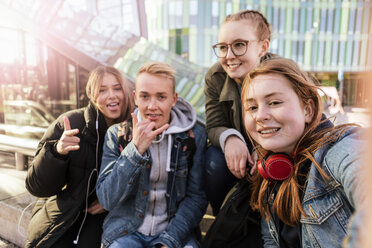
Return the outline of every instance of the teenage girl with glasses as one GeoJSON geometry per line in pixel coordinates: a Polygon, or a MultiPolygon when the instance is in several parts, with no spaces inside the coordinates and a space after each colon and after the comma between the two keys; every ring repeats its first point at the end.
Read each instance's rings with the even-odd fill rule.
{"type": "Polygon", "coordinates": [[[206,192],[215,216],[217,214],[227,193],[238,179],[244,178],[249,170],[246,165],[248,161],[252,166],[254,162],[250,154],[252,151],[250,142],[244,131],[241,113],[241,103],[240,98],[241,84],[247,74],[264,60],[272,56],[268,52],[271,32],[269,24],[264,16],[257,11],[251,10],[244,10],[227,16],[221,26],[218,35],[218,43],[213,46],[214,51],[217,57],[219,57],[219,62],[210,68],[205,77],[206,113],[206,126],[209,139],[212,145],[208,149],[206,155],[206,192]]]}

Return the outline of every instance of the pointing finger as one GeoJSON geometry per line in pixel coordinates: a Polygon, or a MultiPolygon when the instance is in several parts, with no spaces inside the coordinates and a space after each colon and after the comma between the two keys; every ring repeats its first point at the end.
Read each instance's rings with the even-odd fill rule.
{"type": "Polygon", "coordinates": [[[165,124],[161,127],[155,130],[154,129],[154,133],[157,135],[160,134],[169,127],[169,126],[168,122],[167,124],[165,124]]]}
{"type": "Polygon", "coordinates": [[[67,130],[71,130],[71,128],[69,120],[67,116],[64,116],[64,120],[63,118],[64,122],[64,129],[67,130]]]}

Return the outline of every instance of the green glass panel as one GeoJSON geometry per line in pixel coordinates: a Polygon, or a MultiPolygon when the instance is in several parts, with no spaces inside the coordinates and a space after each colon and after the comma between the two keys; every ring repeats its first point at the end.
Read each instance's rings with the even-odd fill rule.
{"type": "Polygon", "coordinates": [[[306,34],[305,36],[305,40],[304,63],[305,66],[310,66],[311,64],[312,48],[312,38],[311,34],[306,34]]]}
{"type": "Polygon", "coordinates": [[[284,53],[285,51],[285,57],[287,58],[291,58],[292,54],[292,44],[293,40],[291,39],[286,39],[285,42],[285,48],[284,53]]]}
{"type": "Polygon", "coordinates": [[[330,38],[332,37],[328,37],[327,42],[326,40],[325,53],[324,62],[326,66],[330,66],[331,64],[331,60],[332,46],[332,42],[330,38]]]}
{"type": "Polygon", "coordinates": [[[189,17],[190,15],[189,16],[190,11],[189,6],[190,8],[189,0],[183,0],[183,8],[182,13],[183,11],[182,20],[182,27],[188,27],[190,23],[189,17]]]}
{"type": "Polygon", "coordinates": [[[233,0],[232,3],[232,13],[238,12],[240,9],[240,0],[233,0]]]}
{"type": "Polygon", "coordinates": [[[177,29],[175,42],[176,42],[175,46],[175,50],[177,54],[181,55],[182,53],[182,39],[181,30],[179,29],[177,29]]]}
{"type": "Polygon", "coordinates": [[[367,53],[367,40],[362,40],[361,44],[360,55],[360,60],[359,64],[363,66],[366,65],[367,53]]]}
{"type": "Polygon", "coordinates": [[[292,6],[290,7],[288,6],[286,10],[285,28],[285,32],[287,33],[291,33],[292,29],[293,19],[293,2],[288,2],[288,5],[292,6]]]}
{"type": "Polygon", "coordinates": [[[189,43],[189,59],[192,61],[196,61],[197,59],[197,28],[190,28],[189,43]]]}
{"type": "Polygon", "coordinates": [[[313,17],[313,31],[317,33],[319,32],[320,26],[320,2],[314,2],[313,17]]]}
{"type": "Polygon", "coordinates": [[[349,17],[350,3],[345,1],[342,3],[341,16],[341,22],[340,33],[342,34],[346,34],[348,29],[349,17]]]}

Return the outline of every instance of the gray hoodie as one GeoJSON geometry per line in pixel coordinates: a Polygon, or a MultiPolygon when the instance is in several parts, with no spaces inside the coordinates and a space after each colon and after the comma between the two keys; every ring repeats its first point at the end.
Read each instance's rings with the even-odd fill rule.
{"type": "MultiPolygon", "coordinates": [[[[148,150],[149,150],[151,156],[152,162],[150,177],[149,194],[146,212],[144,218],[143,224],[139,227],[138,232],[147,235],[155,235],[160,233],[165,230],[168,224],[168,218],[166,210],[166,198],[165,196],[167,187],[168,173],[170,170],[170,164],[172,141],[172,135],[190,130],[196,123],[196,113],[192,106],[186,101],[180,97],[179,97],[176,105],[172,108],[169,128],[162,133],[157,139],[153,141],[148,150]]],[[[138,110],[138,109],[134,111],[137,115],[139,121],[142,119],[138,110]]]]}

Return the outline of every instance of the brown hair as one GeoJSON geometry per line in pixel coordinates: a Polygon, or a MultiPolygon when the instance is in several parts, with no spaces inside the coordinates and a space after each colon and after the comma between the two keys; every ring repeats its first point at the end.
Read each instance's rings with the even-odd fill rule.
{"type": "Polygon", "coordinates": [[[175,76],[176,70],[169,65],[169,64],[157,61],[151,61],[146,63],[141,67],[137,73],[135,82],[141,73],[147,73],[153,75],[165,77],[171,79],[171,80],[173,84],[173,92],[175,92],[175,82],[176,84],[175,76]]]}
{"type": "MultiPolygon", "coordinates": [[[[303,105],[309,104],[313,104],[313,118],[305,127],[302,137],[298,140],[293,153],[294,167],[294,172],[291,177],[283,181],[280,186],[272,206],[273,210],[283,222],[289,225],[294,225],[299,223],[301,215],[307,216],[302,207],[300,191],[304,190],[303,185],[299,182],[307,179],[307,174],[303,173],[302,167],[306,166],[306,161],[311,161],[319,172],[324,181],[328,181],[329,177],[321,168],[314,158],[314,152],[325,145],[335,141],[346,131],[347,124],[336,127],[329,127],[321,129],[317,128],[321,123],[327,120],[322,121],[322,104],[320,95],[318,93],[318,87],[311,76],[301,70],[295,62],[289,59],[277,57],[263,62],[248,74],[243,83],[241,99],[244,110],[246,105],[245,98],[247,93],[252,82],[257,76],[267,74],[278,74],[282,75],[288,79],[295,93],[296,93],[303,105]]],[[[273,181],[264,180],[257,170],[255,174],[252,178],[252,195],[250,201],[252,208],[258,211],[268,220],[270,216],[269,209],[266,198],[277,182],[273,181]]],[[[267,153],[258,143],[257,145],[248,133],[248,135],[258,152],[259,160],[267,153]]],[[[242,112],[244,117],[246,111],[242,112]]]]}
{"type": "Polygon", "coordinates": [[[130,82],[126,79],[124,79],[121,72],[117,69],[111,66],[99,66],[90,72],[88,81],[86,87],[86,94],[93,104],[96,104],[97,96],[98,98],[100,88],[102,84],[103,80],[105,74],[110,74],[114,76],[116,80],[120,83],[124,94],[124,102],[121,116],[119,122],[123,121],[128,119],[134,108],[133,100],[130,88],[130,82]]]}
{"type": "Polygon", "coordinates": [[[271,38],[271,34],[270,25],[265,17],[259,12],[255,10],[242,10],[238,12],[233,14],[227,15],[225,19],[222,23],[222,25],[228,22],[235,21],[246,20],[250,21],[254,26],[255,24],[256,34],[257,38],[261,41],[266,40],[266,38],[269,42],[271,38]]]}

